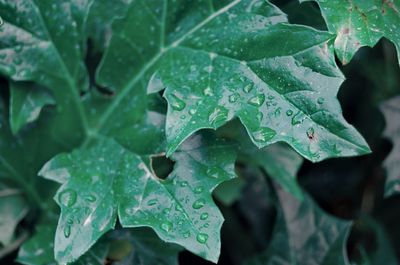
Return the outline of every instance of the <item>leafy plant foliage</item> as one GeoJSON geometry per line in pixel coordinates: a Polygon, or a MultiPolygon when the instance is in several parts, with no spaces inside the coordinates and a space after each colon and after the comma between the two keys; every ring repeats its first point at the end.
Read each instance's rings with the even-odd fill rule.
{"type": "MultiPolygon", "coordinates": [[[[225,216],[228,228],[250,246],[251,236],[241,231],[244,219],[266,236],[255,235],[255,247],[240,246],[246,254],[231,263],[258,264],[350,264],[346,246],[354,222],[329,215],[296,178],[304,161],[317,162],[331,158],[350,157],[369,154],[372,150],[359,132],[345,120],[337,94],[345,79],[334,54],[346,65],[361,46],[373,46],[384,36],[398,48],[399,5],[397,1],[317,1],[329,31],[321,30],[322,17],[306,19],[313,27],[292,22],[308,12],[296,1],[276,1],[289,15],[267,0],[122,0],[110,1],[88,0],[2,0],[0,5],[0,81],[0,158],[0,258],[29,265],[60,264],[178,264],[182,253],[186,250],[205,260],[218,263],[221,253],[221,230],[225,216]],[[268,228],[258,218],[264,214],[275,217],[268,228]]],[[[386,196],[398,192],[398,123],[391,123],[400,110],[398,97],[383,104],[381,108],[387,120],[386,136],[393,139],[394,147],[385,163],[388,173],[386,196]]],[[[380,243],[390,246],[383,230],[376,228],[380,243]]],[[[315,6],[308,5],[313,8],[312,17],[320,16],[315,6]]],[[[375,258],[364,255],[364,261],[374,262],[375,258]]],[[[389,260],[396,260],[391,250],[389,260]]],[[[304,162],[304,169],[312,164],[304,162]]]]}

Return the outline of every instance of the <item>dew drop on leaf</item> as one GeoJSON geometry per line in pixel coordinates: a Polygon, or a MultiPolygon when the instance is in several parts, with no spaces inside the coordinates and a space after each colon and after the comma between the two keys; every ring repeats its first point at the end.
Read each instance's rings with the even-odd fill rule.
{"type": "Polygon", "coordinates": [[[204,233],[199,233],[196,237],[196,239],[199,243],[204,244],[206,243],[208,239],[208,235],[204,233]]]}
{"type": "Polygon", "coordinates": [[[323,104],[325,101],[325,99],[321,97],[320,96],[317,100],[318,105],[319,104],[323,104]]]}
{"type": "Polygon", "coordinates": [[[188,231],[186,232],[184,232],[183,235],[184,238],[189,238],[190,236],[190,232],[188,231]]]}
{"type": "Polygon", "coordinates": [[[219,124],[227,119],[228,115],[228,110],[223,107],[219,106],[213,110],[209,116],[209,122],[213,124],[219,124]]]}
{"type": "Polygon", "coordinates": [[[255,96],[248,100],[248,103],[251,105],[258,107],[262,105],[264,103],[265,99],[265,95],[263,94],[258,94],[260,95],[255,96]]]}
{"type": "Polygon", "coordinates": [[[89,202],[95,202],[96,201],[96,197],[93,195],[90,194],[86,196],[85,195],[84,199],[89,202]]]}
{"type": "Polygon", "coordinates": [[[205,200],[203,199],[199,199],[195,201],[192,205],[193,208],[195,209],[199,209],[203,207],[204,207],[205,203],[205,200]]]}
{"type": "Polygon", "coordinates": [[[264,143],[272,139],[276,135],[276,131],[271,129],[271,128],[266,127],[262,127],[257,131],[251,134],[256,142],[264,143]]]}
{"type": "Polygon", "coordinates": [[[208,217],[209,216],[208,213],[203,213],[200,215],[200,219],[202,220],[206,220],[208,217]]]}
{"type": "Polygon", "coordinates": [[[287,116],[292,116],[293,115],[293,111],[291,110],[287,110],[286,113],[287,116]]]}
{"type": "Polygon", "coordinates": [[[177,96],[173,94],[170,97],[170,104],[173,109],[177,111],[181,111],[182,110],[186,107],[186,103],[181,99],[177,96]]]}
{"type": "Polygon", "coordinates": [[[71,227],[72,226],[68,225],[66,227],[65,225],[63,232],[65,237],[68,238],[70,236],[71,232],[71,227]]]}
{"type": "Polygon", "coordinates": [[[197,187],[194,189],[194,191],[197,195],[198,194],[203,192],[204,188],[201,186],[197,187]]]}
{"type": "Polygon", "coordinates": [[[218,178],[219,176],[219,171],[217,167],[212,167],[208,169],[207,172],[207,176],[211,177],[212,178],[218,178]]]}
{"type": "Polygon", "coordinates": [[[69,207],[73,206],[76,202],[77,198],[77,193],[73,190],[71,189],[67,189],[63,191],[59,194],[59,200],[61,204],[67,207],[69,207]]]}
{"type": "Polygon", "coordinates": [[[246,84],[248,85],[244,86],[243,91],[246,93],[250,93],[252,90],[254,86],[252,85],[254,84],[246,84]]]}
{"type": "Polygon", "coordinates": [[[206,96],[213,96],[214,95],[213,91],[211,87],[207,87],[203,90],[203,94],[206,96]]]}
{"type": "Polygon", "coordinates": [[[166,221],[164,222],[160,225],[160,227],[161,229],[166,232],[170,232],[173,226],[171,222],[167,221],[166,221]]]}
{"type": "Polygon", "coordinates": [[[231,103],[235,103],[240,97],[241,96],[237,93],[235,93],[229,96],[229,102],[231,103]]]}
{"type": "Polygon", "coordinates": [[[157,199],[152,199],[148,201],[147,204],[149,206],[153,206],[157,204],[158,203],[157,199]]]}
{"type": "Polygon", "coordinates": [[[183,187],[184,187],[188,186],[188,182],[186,181],[182,181],[181,183],[180,181],[180,186],[183,187]]]}

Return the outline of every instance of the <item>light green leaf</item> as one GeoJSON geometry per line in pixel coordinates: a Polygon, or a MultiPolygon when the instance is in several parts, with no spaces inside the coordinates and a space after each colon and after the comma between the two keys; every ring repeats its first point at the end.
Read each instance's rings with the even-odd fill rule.
{"type": "Polygon", "coordinates": [[[97,80],[101,85],[117,92],[115,106],[132,91],[146,85],[149,93],[165,89],[164,96],[169,104],[166,126],[167,144],[167,155],[171,155],[185,139],[198,130],[205,128],[217,128],[236,116],[240,118],[255,145],[262,147],[278,141],[287,142],[301,154],[312,161],[319,161],[328,157],[351,156],[368,153],[369,149],[365,141],[343,118],[336,96],[337,91],[344,78],[337,67],[330,46],[331,34],[302,26],[286,24],[287,18],[279,9],[265,1],[235,0],[222,4],[215,1],[203,1],[195,2],[154,0],[150,1],[132,1],[126,16],[113,24],[113,35],[97,74],[97,80]]]}
{"type": "Polygon", "coordinates": [[[0,238],[0,242],[3,246],[7,246],[11,241],[13,239],[15,230],[19,222],[24,218],[28,211],[28,206],[20,191],[18,189],[14,189],[0,183],[0,238]]]}
{"type": "Polygon", "coordinates": [[[38,118],[42,108],[46,105],[55,103],[51,96],[44,88],[30,84],[25,83],[21,82],[10,82],[10,124],[12,132],[15,134],[24,126],[29,123],[34,121],[38,118]]]}
{"type": "MultiPolygon", "coordinates": [[[[323,16],[328,27],[329,31],[336,34],[335,47],[336,53],[343,64],[348,63],[361,46],[366,46],[372,47],[383,37],[389,39],[396,47],[400,63],[400,33],[399,29],[400,21],[400,1],[396,0],[314,0],[319,4],[323,16]]],[[[311,0],[299,0],[302,2],[311,0]]]]}
{"type": "MultiPolygon", "coordinates": [[[[54,236],[56,228],[56,224],[40,224],[36,227],[36,231],[35,235],[22,245],[19,251],[17,259],[18,262],[25,265],[55,265],[60,264],[55,261],[53,248],[54,246],[54,236]]],[[[73,265],[104,265],[106,256],[108,252],[108,244],[104,242],[100,241],[88,251],[88,253],[81,257],[78,261],[73,263],[73,265]]]]}
{"type": "Polygon", "coordinates": [[[341,220],[329,215],[319,208],[319,206],[308,196],[301,202],[293,197],[288,193],[282,190],[277,190],[278,200],[277,206],[278,214],[273,232],[272,239],[267,249],[261,254],[246,263],[248,265],[270,265],[274,264],[287,265],[299,264],[316,265],[348,265],[349,263],[346,252],[346,243],[352,222],[341,220]]]}
{"type": "Polygon", "coordinates": [[[223,144],[196,136],[171,157],[176,161],[175,168],[166,180],[158,179],[139,156],[122,147],[113,140],[106,139],[87,149],[80,149],[68,154],[58,155],[42,168],[40,175],[63,184],[54,198],[62,209],[56,234],[55,247],[56,259],[60,262],[70,262],[75,260],[85,252],[102,235],[114,227],[118,216],[123,227],[133,227],[150,226],[163,241],[179,244],[196,254],[214,262],[218,260],[220,249],[219,232],[224,219],[212,199],[211,192],[219,183],[234,178],[234,166],[235,156],[234,149],[223,144]]]}
{"type": "Polygon", "coordinates": [[[400,128],[400,95],[387,101],[381,105],[381,110],[385,116],[386,122],[386,128],[384,134],[387,137],[392,141],[393,147],[389,155],[384,162],[384,165],[386,169],[387,175],[385,186],[385,196],[390,196],[399,193],[400,189],[400,128]]]}

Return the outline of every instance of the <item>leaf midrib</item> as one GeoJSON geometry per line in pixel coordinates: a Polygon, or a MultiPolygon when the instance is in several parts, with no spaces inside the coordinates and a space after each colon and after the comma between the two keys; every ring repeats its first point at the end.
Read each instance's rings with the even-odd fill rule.
{"type": "MultiPolygon", "coordinates": [[[[212,20],[216,17],[226,12],[237,4],[241,2],[241,0],[235,0],[226,6],[220,9],[209,16],[201,22],[191,29],[178,39],[169,45],[165,47],[161,46],[160,51],[154,55],[150,61],[142,67],[141,71],[128,82],[121,90],[121,91],[100,118],[96,126],[91,130],[90,135],[97,135],[117,108],[120,103],[131,91],[131,90],[150,68],[168,51],[176,47],[181,43],[189,36],[196,31],[201,28],[212,20]]],[[[83,144],[84,147],[90,142],[91,138],[89,136],[83,144]]]]}

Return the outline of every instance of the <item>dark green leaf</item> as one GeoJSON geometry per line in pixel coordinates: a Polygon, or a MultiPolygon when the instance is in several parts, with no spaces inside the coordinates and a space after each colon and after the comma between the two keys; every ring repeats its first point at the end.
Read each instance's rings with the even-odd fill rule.
{"type": "Polygon", "coordinates": [[[329,215],[319,208],[316,204],[310,197],[306,196],[302,202],[299,201],[283,190],[277,190],[278,198],[278,214],[273,233],[272,239],[268,247],[264,252],[247,263],[249,265],[259,265],[276,264],[289,265],[296,264],[319,265],[345,265],[349,264],[346,252],[346,243],[351,224],[351,222],[338,219],[329,215]]]}
{"type": "Polygon", "coordinates": [[[212,199],[211,192],[219,183],[234,178],[234,166],[235,154],[233,149],[223,144],[213,141],[209,143],[198,135],[186,143],[179,152],[175,153],[172,157],[177,163],[167,180],[158,179],[137,154],[132,153],[112,140],[102,140],[90,149],[80,149],[68,154],[58,155],[44,166],[40,173],[44,177],[63,184],[54,198],[62,209],[56,234],[55,247],[56,259],[60,262],[71,262],[78,258],[106,232],[115,226],[117,215],[123,227],[133,227],[148,226],[154,229],[158,236],[165,241],[179,244],[196,254],[214,262],[218,260],[220,249],[219,231],[224,219],[212,199]]]}
{"type": "MultiPolygon", "coordinates": [[[[54,236],[56,228],[56,224],[39,224],[36,228],[36,232],[34,236],[25,243],[20,249],[18,254],[17,261],[23,264],[28,265],[55,265],[60,264],[55,261],[54,256],[54,249],[53,251],[54,243],[54,236]]],[[[99,242],[88,251],[88,253],[81,257],[78,261],[73,263],[73,265],[104,265],[105,260],[108,250],[108,244],[103,242],[99,242]]]]}
{"type": "Polygon", "coordinates": [[[184,140],[196,131],[205,128],[217,128],[235,116],[239,117],[257,146],[262,147],[278,141],[285,141],[310,160],[317,161],[330,157],[355,155],[368,153],[369,149],[362,137],[343,119],[336,93],[344,78],[337,67],[328,42],[333,35],[306,27],[286,24],[286,17],[279,9],[265,1],[235,0],[217,7],[216,1],[202,1],[194,3],[183,1],[168,3],[162,0],[147,1],[132,1],[126,16],[113,24],[113,36],[96,76],[99,84],[119,93],[112,105],[116,107],[132,90],[140,90],[147,86],[148,93],[155,92],[166,88],[164,95],[169,103],[166,126],[167,144],[167,155],[172,154],[184,140]]]}
{"type": "Polygon", "coordinates": [[[381,105],[381,109],[385,117],[386,121],[386,128],[384,134],[387,137],[392,140],[393,146],[392,150],[390,154],[386,159],[384,163],[387,173],[387,177],[385,185],[385,196],[390,196],[396,194],[400,191],[400,130],[400,95],[387,101],[381,105]]]}
{"type": "MultiPolygon", "coordinates": [[[[373,47],[383,36],[392,41],[397,48],[398,55],[400,55],[400,35],[399,31],[400,19],[400,2],[397,0],[314,0],[319,4],[322,13],[327,24],[329,30],[337,35],[335,42],[335,49],[339,58],[344,64],[348,63],[360,47],[365,46],[373,47]]],[[[299,0],[302,2],[311,0],[299,0]]]]}
{"type": "Polygon", "coordinates": [[[55,103],[51,96],[44,88],[30,84],[19,82],[10,82],[10,91],[11,95],[10,100],[10,124],[12,132],[15,134],[25,125],[36,120],[38,118],[42,108],[46,105],[55,103]]]}
{"type": "Polygon", "coordinates": [[[147,265],[178,265],[178,253],[183,249],[178,246],[173,244],[169,244],[162,241],[151,231],[147,229],[140,229],[136,228],[128,231],[118,232],[116,238],[120,240],[120,242],[129,243],[131,250],[130,254],[121,261],[114,264],[119,265],[144,264],[147,265]]]}
{"type": "Polygon", "coordinates": [[[25,200],[18,189],[14,189],[6,186],[0,183],[0,238],[0,242],[3,246],[7,246],[11,241],[13,239],[15,230],[18,224],[24,217],[28,211],[28,206],[25,200]]]}

